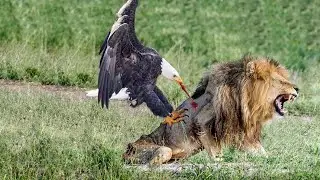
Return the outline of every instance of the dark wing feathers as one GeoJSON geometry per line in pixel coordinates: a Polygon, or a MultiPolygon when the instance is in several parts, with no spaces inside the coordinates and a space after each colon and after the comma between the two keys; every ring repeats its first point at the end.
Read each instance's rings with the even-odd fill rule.
{"type": "Polygon", "coordinates": [[[100,61],[100,69],[98,81],[98,89],[99,87],[98,99],[99,103],[101,102],[102,107],[106,106],[108,109],[109,100],[113,93],[117,93],[124,87],[128,85],[132,79],[135,70],[134,68],[137,63],[139,65],[140,57],[145,55],[158,56],[152,58],[161,60],[161,59],[154,49],[144,47],[137,38],[135,32],[134,24],[135,18],[135,12],[138,5],[138,0],[128,0],[120,9],[117,14],[118,19],[113,25],[111,30],[105,39],[100,49],[100,54],[102,51],[102,55],[100,61]]]}
{"type": "Polygon", "coordinates": [[[137,38],[135,31],[135,15],[136,9],[138,5],[138,0],[128,0],[121,8],[117,14],[119,19],[121,19],[122,24],[123,23],[127,23],[128,25],[128,34],[130,39],[130,43],[136,48],[134,49],[140,50],[144,47],[137,38]]]}
{"type": "Polygon", "coordinates": [[[118,74],[114,79],[114,91],[117,95],[119,92],[122,88],[121,78],[121,74],[118,74]]]}
{"type": "Polygon", "coordinates": [[[103,43],[100,48],[99,53],[100,54],[106,49],[107,43],[110,33],[110,31],[109,31],[103,43]]]}
{"type": "Polygon", "coordinates": [[[101,102],[102,107],[105,105],[108,109],[109,99],[114,92],[119,92],[122,87],[121,78],[121,72],[117,71],[116,64],[121,64],[122,59],[121,54],[122,49],[125,43],[123,42],[125,41],[128,27],[128,24],[122,24],[117,27],[117,29],[110,33],[106,44],[103,51],[103,54],[100,61],[100,69],[98,81],[98,86],[99,90],[98,97],[98,101],[101,102]]]}
{"type": "Polygon", "coordinates": [[[100,53],[102,54],[100,61],[100,69],[98,81],[98,86],[99,90],[98,97],[98,101],[101,102],[102,107],[106,106],[108,109],[109,100],[113,93],[118,93],[124,85],[121,80],[123,75],[129,73],[131,66],[132,62],[132,58],[131,54],[143,48],[141,44],[137,39],[135,32],[134,27],[135,12],[138,5],[138,0],[128,0],[120,9],[117,14],[118,18],[116,22],[113,25],[111,30],[106,37],[100,49],[100,53]]]}

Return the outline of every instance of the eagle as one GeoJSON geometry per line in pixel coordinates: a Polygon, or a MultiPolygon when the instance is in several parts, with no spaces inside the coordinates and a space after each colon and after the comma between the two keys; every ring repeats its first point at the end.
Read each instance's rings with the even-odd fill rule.
{"type": "Polygon", "coordinates": [[[186,93],[189,97],[189,95],[178,72],[170,63],[160,56],[158,52],[154,49],[143,45],[138,39],[135,32],[135,12],[138,5],[138,0],[128,0],[120,9],[117,14],[117,19],[116,21],[107,35],[100,49],[101,58],[100,61],[98,81],[98,101],[102,107],[108,108],[110,100],[113,95],[117,94],[125,88],[131,102],[131,107],[136,107],[144,102],[154,115],[164,117],[164,123],[171,125],[173,123],[181,121],[183,116],[183,110],[177,111],[173,111],[173,108],[166,97],[156,84],[157,79],[161,74],[166,78],[177,82],[186,93]]]}

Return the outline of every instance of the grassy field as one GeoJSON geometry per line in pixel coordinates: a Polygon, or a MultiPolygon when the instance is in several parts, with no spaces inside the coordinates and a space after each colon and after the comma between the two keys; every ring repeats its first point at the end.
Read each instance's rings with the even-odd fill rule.
{"type": "MultiPolygon", "coordinates": [[[[208,69],[212,63],[237,59],[247,52],[257,55],[273,57],[289,68],[294,75],[293,79],[301,89],[301,94],[297,101],[288,107],[289,113],[285,119],[277,120],[263,129],[263,143],[268,153],[268,157],[256,157],[231,149],[226,149],[223,162],[217,166],[204,169],[196,168],[185,170],[179,173],[151,171],[145,172],[125,168],[121,160],[121,156],[127,143],[150,131],[159,125],[162,119],[154,117],[144,106],[137,109],[130,109],[125,102],[113,102],[109,111],[102,110],[94,100],[78,98],[71,94],[81,93],[79,89],[62,95],[54,91],[43,91],[30,85],[23,89],[0,86],[0,179],[62,178],[77,179],[103,178],[111,179],[193,179],[264,178],[301,179],[320,178],[320,71],[320,40],[319,1],[252,1],[211,1],[207,0],[171,1],[154,1],[140,0],[136,23],[137,34],[144,43],[155,48],[176,67],[186,82],[189,89],[193,90],[202,73],[208,69]]],[[[36,82],[43,85],[58,85],[91,88],[96,87],[99,57],[97,53],[107,31],[113,23],[115,14],[124,1],[112,0],[105,1],[99,0],[92,1],[32,0],[21,1],[1,0],[0,5],[0,70],[0,78],[4,79],[36,82]]],[[[161,78],[159,84],[176,107],[185,97],[178,86],[161,78]]],[[[203,152],[184,161],[187,164],[210,164],[215,163],[203,152]]]]}

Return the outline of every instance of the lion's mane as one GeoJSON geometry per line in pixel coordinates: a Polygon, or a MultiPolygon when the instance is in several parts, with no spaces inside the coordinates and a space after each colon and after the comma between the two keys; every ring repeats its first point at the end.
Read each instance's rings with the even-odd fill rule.
{"type": "MultiPolygon", "coordinates": [[[[269,87],[272,86],[271,73],[278,70],[279,64],[274,60],[266,58],[258,59],[254,59],[250,56],[245,56],[239,61],[221,64],[216,66],[210,73],[208,76],[208,85],[206,88],[206,92],[212,94],[211,106],[212,120],[208,122],[211,129],[212,134],[220,145],[224,144],[237,146],[239,148],[250,148],[250,146],[260,145],[260,136],[263,123],[272,118],[274,111],[272,103],[267,103],[266,100],[268,95],[269,87]],[[252,60],[256,60],[254,64],[252,60]]],[[[283,74],[286,75],[284,70],[283,74]]]]}

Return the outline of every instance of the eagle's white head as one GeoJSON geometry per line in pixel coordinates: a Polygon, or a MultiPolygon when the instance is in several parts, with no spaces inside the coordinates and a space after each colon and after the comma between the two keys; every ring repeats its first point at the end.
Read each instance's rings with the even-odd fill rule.
{"type": "Polygon", "coordinates": [[[180,84],[184,83],[183,82],[179,74],[175,68],[168,62],[163,58],[162,57],[161,68],[162,73],[160,74],[167,78],[171,80],[173,80],[180,84]]]}
{"type": "MultiPolygon", "coordinates": [[[[179,74],[175,68],[168,62],[163,58],[162,57],[161,68],[162,72],[161,74],[165,77],[171,80],[173,80],[177,82],[180,86],[183,91],[190,97],[190,95],[187,90],[179,74]]],[[[192,102],[192,106],[196,108],[197,106],[198,105],[194,102],[192,102]]]]}

